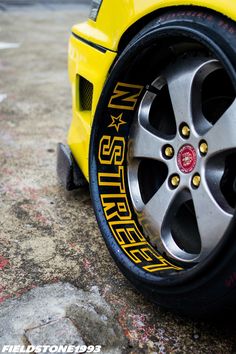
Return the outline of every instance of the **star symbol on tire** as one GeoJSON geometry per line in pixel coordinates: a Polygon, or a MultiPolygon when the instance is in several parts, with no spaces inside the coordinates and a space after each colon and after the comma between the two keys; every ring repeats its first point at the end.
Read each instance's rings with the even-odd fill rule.
{"type": "Polygon", "coordinates": [[[114,128],[118,131],[116,132],[119,132],[119,129],[121,125],[125,124],[127,123],[123,120],[122,119],[123,113],[122,113],[117,117],[115,117],[111,115],[112,123],[107,127],[116,127],[114,128]]]}

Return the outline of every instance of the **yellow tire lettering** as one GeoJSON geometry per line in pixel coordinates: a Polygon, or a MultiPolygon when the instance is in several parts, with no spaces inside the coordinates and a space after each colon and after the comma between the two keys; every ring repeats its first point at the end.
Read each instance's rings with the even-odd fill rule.
{"type": "Polygon", "coordinates": [[[99,149],[99,160],[101,164],[110,165],[114,164],[115,165],[122,165],[124,161],[125,147],[125,139],[122,137],[117,137],[103,136],[100,142],[99,149]]]}
{"type": "Polygon", "coordinates": [[[183,269],[180,267],[178,267],[169,262],[168,262],[162,257],[160,257],[160,263],[148,265],[143,267],[143,269],[151,273],[157,272],[165,270],[174,270],[179,271],[183,269]]]}
{"type": "Polygon", "coordinates": [[[137,264],[145,261],[153,264],[148,265],[141,267],[145,270],[150,272],[154,272],[162,270],[172,269],[177,270],[181,270],[181,268],[176,266],[175,266],[166,260],[156,252],[155,251],[147,242],[146,243],[142,243],[134,245],[128,245],[122,246],[123,249],[128,256],[137,264]]]}
{"type": "Polygon", "coordinates": [[[105,194],[101,195],[101,199],[104,210],[105,216],[108,221],[112,219],[117,217],[120,220],[130,220],[131,218],[131,213],[128,200],[126,194],[105,194]]]}
{"type": "Polygon", "coordinates": [[[135,221],[133,220],[130,220],[126,221],[110,221],[109,224],[111,230],[113,234],[117,241],[120,245],[133,244],[141,242],[146,242],[145,238],[138,228],[135,221]]]}
{"type": "MultiPolygon", "coordinates": [[[[126,142],[124,137],[104,135],[100,140],[99,151],[99,163],[106,166],[106,173],[102,170],[98,172],[98,185],[103,188],[103,192],[100,196],[104,213],[110,229],[116,241],[130,260],[149,273],[153,273],[165,270],[181,270],[182,268],[174,265],[160,255],[145,238],[132,214],[129,200],[126,193],[125,176],[125,160],[126,142]],[[114,189],[114,193],[105,193],[105,186],[109,192],[114,189]]],[[[114,103],[114,100],[119,98],[126,102],[136,104],[133,99],[136,99],[135,94],[124,97],[127,92],[117,93],[121,88],[121,86],[127,84],[117,83],[117,91],[110,101],[114,103]]],[[[143,220],[146,228],[149,225],[143,220]]]]}
{"type": "Polygon", "coordinates": [[[125,189],[124,170],[124,166],[118,166],[118,172],[116,173],[107,173],[99,172],[98,177],[98,182],[99,186],[116,187],[118,187],[121,194],[124,193],[125,193],[125,189]]]}
{"type": "Polygon", "coordinates": [[[137,103],[139,97],[143,89],[143,86],[118,82],[115,88],[112,96],[107,107],[112,108],[124,110],[129,110],[133,111],[134,110],[137,103]]]}

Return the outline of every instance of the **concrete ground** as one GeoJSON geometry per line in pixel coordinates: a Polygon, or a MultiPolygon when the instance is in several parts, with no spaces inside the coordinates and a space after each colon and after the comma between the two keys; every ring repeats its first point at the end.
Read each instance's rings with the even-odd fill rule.
{"type": "Polygon", "coordinates": [[[61,320],[58,328],[67,328],[68,341],[78,332],[78,341],[96,345],[92,340],[104,343],[103,353],[121,352],[126,353],[236,353],[235,325],[214,325],[206,322],[189,320],[167,312],[152,305],[138,293],[120,273],[108,253],[96,223],[88,190],[66,193],[58,183],[55,170],[57,142],[65,142],[71,115],[71,96],[67,73],[67,44],[71,25],[86,18],[89,9],[86,5],[48,6],[42,4],[32,7],[13,9],[0,12],[0,211],[0,333],[1,345],[7,339],[17,341],[18,335],[24,335],[29,343],[45,339],[45,331],[50,332],[52,344],[61,344],[54,325],[38,330],[40,323],[47,324],[59,316],[61,320]],[[44,318],[43,306],[46,306],[48,318],[44,318]],[[6,42],[15,44],[6,50],[6,42]],[[17,333],[15,325],[21,323],[17,333]],[[80,306],[80,311],[76,310],[75,306],[80,306]],[[19,318],[16,324],[14,318],[19,318]]]}

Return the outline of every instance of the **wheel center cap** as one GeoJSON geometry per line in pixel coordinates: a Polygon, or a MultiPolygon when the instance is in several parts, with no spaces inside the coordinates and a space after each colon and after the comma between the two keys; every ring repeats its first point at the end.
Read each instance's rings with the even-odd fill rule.
{"type": "Polygon", "coordinates": [[[185,173],[189,173],[192,172],[196,165],[197,159],[197,155],[195,150],[193,146],[188,144],[184,145],[180,148],[180,149],[177,156],[177,163],[179,168],[181,172],[185,173]]]}

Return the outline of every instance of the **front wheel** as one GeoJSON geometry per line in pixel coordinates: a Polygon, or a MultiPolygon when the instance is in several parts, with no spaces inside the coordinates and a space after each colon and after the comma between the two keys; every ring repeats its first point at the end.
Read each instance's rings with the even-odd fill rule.
{"type": "Polygon", "coordinates": [[[235,227],[234,215],[236,200],[236,104],[235,96],[236,78],[236,25],[228,19],[208,12],[188,10],[167,12],[145,27],[124,50],[111,72],[100,100],[93,125],[90,149],[90,185],[94,208],[102,234],[111,253],[121,270],[135,286],[157,304],[191,315],[204,314],[208,314],[220,309],[233,308],[236,300],[234,291],[236,262],[235,227]]]}

